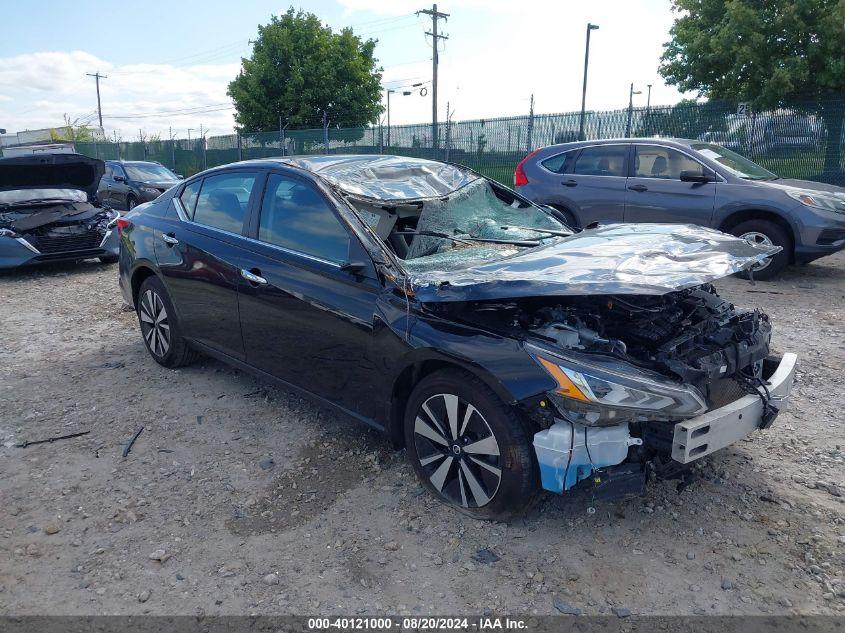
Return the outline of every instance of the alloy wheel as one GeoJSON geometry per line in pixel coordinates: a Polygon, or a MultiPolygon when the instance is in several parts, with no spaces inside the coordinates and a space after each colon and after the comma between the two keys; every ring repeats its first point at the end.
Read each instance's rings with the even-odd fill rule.
{"type": "MultiPolygon", "coordinates": [[[[738,237],[754,245],[770,246],[774,245],[770,237],[763,233],[753,231],[744,233],[738,237]]],[[[771,264],[772,259],[769,257],[750,269],[755,272],[765,269],[771,264]]]]}
{"type": "Polygon", "coordinates": [[[150,289],[144,293],[140,304],[139,315],[142,333],[151,352],[158,357],[164,357],[170,348],[171,342],[170,327],[167,312],[164,303],[159,295],[150,289]]]}
{"type": "Polygon", "coordinates": [[[453,394],[435,394],[427,399],[418,410],[414,425],[414,439],[417,457],[424,473],[435,490],[449,502],[468,508],[482,507],[490,502],[498,490],[502,477],[499,445],[488,423],[482,415],[472,404],[453,394]]]}

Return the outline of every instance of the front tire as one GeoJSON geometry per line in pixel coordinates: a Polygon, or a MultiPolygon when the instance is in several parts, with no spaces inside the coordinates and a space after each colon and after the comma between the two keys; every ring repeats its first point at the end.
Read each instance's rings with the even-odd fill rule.
{"type": "Polygon", "coordinates": [[[423,486],[441,501],[474,518],[489,520],[506,520],[525,513],[540,495],[539,476],[529,432],[516,410],[502,402],[488,386],[472,374],[459,370],[443,370],[427,376],[413,390],[407,406],[405,420],[405,438],[408,457],[423,486]]]}
{"type": "Polygon", "coordinates": [[[163,284],[156,276],[150,276],[142,283],[135,302],[139,323],[146,348],[156,362],[168,368],[180,367],[195,361],[199,355],[196,351],[190,348],[182,335],[173,305],[163,284]]]}
{"type": "Polygon", "coordinates": [[[135,196],[130,194],[127,198],[127,212],[132,210],[136,207],[138,203],[136,198],[135,197],[135,196]]]}
{"type": "MultiPolygon", "coordinates": [[[[731,229],[731,234],[753,243],[764,245],[774,245],[783,247],[781,251],[753,269],[752,270],[753,278],[757,280],[768,280],[779,274],[789,263],[792,247],[792,241],[786,231],[776,223],[766,220],[749,220],[739,224],[731,229]]],[[[744,278],[749,278],[748,272],[744,272],[739,275],[744,278]]]]}

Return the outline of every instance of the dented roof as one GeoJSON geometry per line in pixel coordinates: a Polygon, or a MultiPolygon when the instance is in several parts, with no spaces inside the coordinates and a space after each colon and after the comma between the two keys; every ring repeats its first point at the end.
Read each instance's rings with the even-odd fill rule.
{"type": "Polygon", "coordinates": [[[396,202],[441,197],[449,194],[480,178],[477,174],[456,165],[416,158],[386,155],[326,155],[284,158],[280,161],[292,166],[307,170],[321,177],[334,186],[352,195],[375,200],[396,202]]]}

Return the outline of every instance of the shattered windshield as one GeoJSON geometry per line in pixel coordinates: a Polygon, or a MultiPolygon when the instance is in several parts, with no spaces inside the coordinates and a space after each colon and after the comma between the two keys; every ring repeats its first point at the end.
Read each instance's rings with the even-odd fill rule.
{"type": "Polygon", "coordinates": [[[501,259],[571,234],[570,229],[540,208],[522,201],[506,190],[495,187],[487,179],[479,178],[447,196],[414,201],[377,203],[369,201],[353,201],[361,216],[404,262],[407,268],[413,271],[452,270],[487,261],[501,259]]]}

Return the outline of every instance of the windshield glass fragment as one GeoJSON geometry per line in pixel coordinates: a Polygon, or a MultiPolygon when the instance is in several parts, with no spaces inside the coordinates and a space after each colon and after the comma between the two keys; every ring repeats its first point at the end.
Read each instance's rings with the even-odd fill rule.
{"type": "Polygon", "coordinates": [[[447,196],[411,202],[385,203],[357,200],[352,200],[361,216],[390,247],[410,271],[447,270],[465,267],[472,264],[508,257],[526,249],[542,245],[572,234],[567,227],[540,208],[521,201],[504,189],[495,189],[489,181],[478,178],[447,196]]]}

